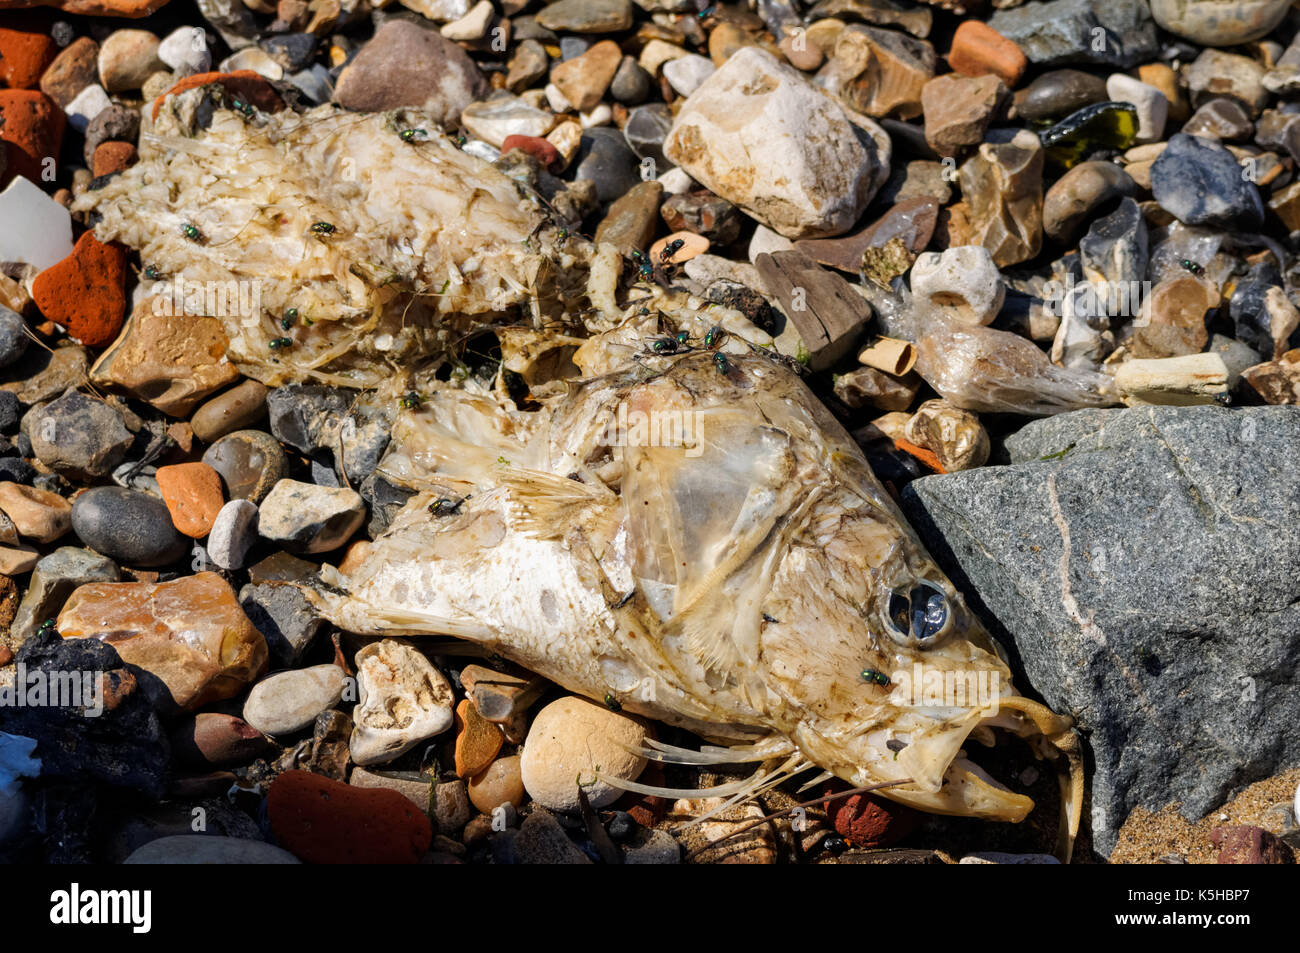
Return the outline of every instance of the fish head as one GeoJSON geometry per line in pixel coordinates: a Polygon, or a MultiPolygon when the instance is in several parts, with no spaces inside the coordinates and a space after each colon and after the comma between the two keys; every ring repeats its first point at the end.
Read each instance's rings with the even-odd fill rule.
{"type": "Polygon", "coordinates": [[[621,491],[637,585],[663,629],[665,645],[683,645],[700,667],[696,695],[706,699],[736,698],[735,720],[749,720],[746,708],[789,739],[811,762],[856,786],[903,781],[882,794],[932,812],[1010,821],[1022,820],[1034,802],[999,783],[965,755],[969,741],[992,744],[996,729],[1033,739],[1065,732],[1070,723],[1015,691],[1005,654],[928,553],[851,438],[789,369],[764,357],[729,353],[724,369],[703,354],[678,359],[621,394],[632,412],[691,412],[697,421],[689,446],[643,446],[632,440],[625,449],[621,491]]]}
{"type": "Polygon", "coordinates": [[[1049,711],[1017,695],[1004,653],[917,539],[895,507],[860,484],[858,490],[841,487],[827,494],[793,542],[765,600],[762,654],[768,709],[805,757],[856,787],[907,780],[880,793],[930,812],[1018,822],[1034,807],[1031,799],[1000,784],[966,755],[971,741],[992,745],[1000,728],[1025,737],[1039,733],[1024,711],[1051,716],[1053,729],[1063,728],[1049,711]]]}

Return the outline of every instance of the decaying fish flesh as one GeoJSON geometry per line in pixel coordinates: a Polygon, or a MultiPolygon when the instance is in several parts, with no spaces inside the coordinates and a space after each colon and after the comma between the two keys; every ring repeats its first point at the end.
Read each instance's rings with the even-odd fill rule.
{"type": "Polygon", "coordinates": [[[243,372],[271,385],[305,379],[356,387],[374,386],[402,367],[440,350],[476,324],[525,320],[533,327],[564,328],[581,306],[590,246],[553,227],[536,197],[487,163],[460,150],[419,113],[357,114],[323,106],[300,115],[290,110],[249,119],[237,111],[217,109],[200,129],[198,115],[204,89],[167,98],[154,124],[140,136],[140,162],[78,198],[77,209],[96,214],[96,237],[134,247],[164,285],[175,280],[256,289],[257,314],[221,313],[230,341],[228,355],[243,372]]]}

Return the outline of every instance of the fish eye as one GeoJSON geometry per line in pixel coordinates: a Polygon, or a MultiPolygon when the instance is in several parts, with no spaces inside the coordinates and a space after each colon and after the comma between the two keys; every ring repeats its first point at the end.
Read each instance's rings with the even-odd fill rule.
{"type": "Polygon", "coordinates": [[[909,589],[897,589],[890,593],[887,609],[887,619],[895,640],[905,644],[925,648],[935,645],[947,631],[951,617],[947,596],[939,586],[929,581],[920,580],[909,589]]]}

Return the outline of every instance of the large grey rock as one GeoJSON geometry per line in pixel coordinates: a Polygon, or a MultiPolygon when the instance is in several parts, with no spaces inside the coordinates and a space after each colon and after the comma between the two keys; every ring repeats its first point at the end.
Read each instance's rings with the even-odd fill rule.
{"type": "Polygon", "coordinates": [[[1030,2],[1016,8],[998,10],[988,22],[991,27],[1018,45],[1032,63],[1043,65],[1054,65],[1072,63],[1096,63],[1128,68],[1151,59],[1158,49],[1155,26],[1146,0],[1049,0],[1049,2],[1030,2]]]}
{"type": "Polygon", "coordinates": [[[1018,655],[1029,682],[1055,710],[1075,716],[1096,762],[1090,769],[1093,843],[1104,854],[1114,848],[1118,828],[1136,805],[1156,809],[1177,801],[1185,818],[1196,820],[1251,783],[1300,764],[1300,697],[1293,688],[1300,656],[1300,476],[1293,459],[1300,440],[1300,407],[1261,407],[1236,410],[1205,406],[1082,411],[1034,422],[1006,441],[1013,464],[927,478],[912,483],[904,495],[905,508],[936,557],[1018,655]]]}

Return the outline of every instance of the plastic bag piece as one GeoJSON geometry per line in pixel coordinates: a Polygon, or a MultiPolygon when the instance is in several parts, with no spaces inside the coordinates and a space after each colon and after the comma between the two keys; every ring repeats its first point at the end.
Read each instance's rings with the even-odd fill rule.
{"type": "Polygon", "coordinates": [[[917,347],[916,371],[935,391],[959,408],[972,411],[1044,416],[1081,409],[1119,405],[1120,401],[1110,375],[1084,369],[1067,369],[1052,364],[1045,353],[1031,341],[1011,332],[956,323],[925,301],[913,298],[899,279],[891,293],[877,289],[869,294],[879,322],[887,335],[912,341],[917,347]]]}
{"type": "Polygon", "coordinates": [[[915,370],[941,395],[959,408],[974,411],[1044,416],[1081,409],[1111,406],[1120,403],[1111,377],[1095,371],[1056,367],[1034,343],[1013,333],[987,328],[949,324],[939,321],[917,342],[918,358],[915,370]]]}

